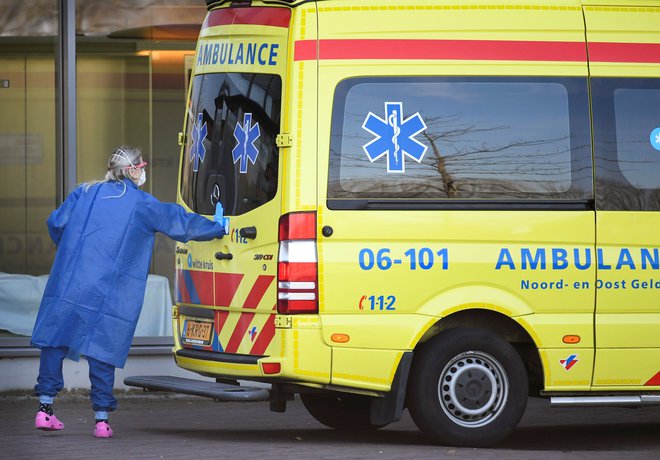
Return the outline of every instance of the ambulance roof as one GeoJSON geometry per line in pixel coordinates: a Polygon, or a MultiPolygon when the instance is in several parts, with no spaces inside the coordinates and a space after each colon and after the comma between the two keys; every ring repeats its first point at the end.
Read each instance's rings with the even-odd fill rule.
{"type": "MultiPolygon", "coordinates": [[[[660,2],[657,0],[575,0],[583,5],[598,6],[625,6],[629,7],[636,6],[657,6],[660,2]]],[[[208,9],[226,4],[238,7],[246,7],[251,5],[252,0],[205,0],[207,5],[208,9]]],[[[282,5],[297,6],[305,3],[309,3],[315,1],[326,1],[324,0],[262,0],[263,4],[282,5]]],[[[465,0],[456,0],[455,3],[460,3],[465,0]]],[[[543,0],[539,3],[545,3],[543,0]]]]}

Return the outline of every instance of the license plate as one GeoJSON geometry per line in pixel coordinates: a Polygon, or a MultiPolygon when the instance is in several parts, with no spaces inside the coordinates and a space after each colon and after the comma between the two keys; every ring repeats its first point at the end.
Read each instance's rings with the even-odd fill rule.
{"type": "Polygon", "coordinates": [[[185,324],[185,330],[183,339],[185,343],[200,345],[209,345],[211,342],[213,327],[213,322],[187,320],[185,324]]]}

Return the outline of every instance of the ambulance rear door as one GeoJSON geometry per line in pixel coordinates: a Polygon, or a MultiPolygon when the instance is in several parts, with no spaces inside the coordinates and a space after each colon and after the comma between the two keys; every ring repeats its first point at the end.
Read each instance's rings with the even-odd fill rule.
{"type": "MultiPolygon", "coordinates": [[[[191,253],[179,260],[177,270],[194,272],[197,252],[206,256],[202,269],[213,273],[213,292],[209,301],[211,308],[180,307],[180,339],[186,356],[223,361],[203,352],[220,352],[243,356],[236,362],[255,365],[258,358],[270,354],[274,344],[274,321],[276,301],[277,233],[281,202],[278,186],[279,154],[276,139],[280,131],[281,106],[286,67],[288,28],[290,13],[289,8],[253,7],[249,8],[224,8],[210,11],[201,29],[186,116],[185,150],[181,168],[180,200],[194,212],[213,216],[218,202],[222,205],[228,233],[223,239],[189,245],[191,253]]],[[[180,280],[183,284],[177,295],[184,293],[190,298],[196,287],[194,273],[180,280]]]]}

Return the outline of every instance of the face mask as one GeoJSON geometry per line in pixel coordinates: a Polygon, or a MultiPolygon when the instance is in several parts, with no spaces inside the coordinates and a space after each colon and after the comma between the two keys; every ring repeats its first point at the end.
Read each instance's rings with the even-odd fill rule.
{"type": "Polygon", "coordinates": [[[141,168],[140,175],[137,181],[137,186],[142,186],[146,181],[146,173],[143,167],[148,164],[142,160],[137,166],[132,162],[124,151],[120,148],[117,150],[121,153],[114,153],[113,155],[124,159],[130,164],[132,168],[141,168]]]}
{"type": "Polygon", "coordinates": [[[146,173],[144,169],[141,169],[141,173],[137,183],[138,186],[142,186],[146,181],[146,173]]]}

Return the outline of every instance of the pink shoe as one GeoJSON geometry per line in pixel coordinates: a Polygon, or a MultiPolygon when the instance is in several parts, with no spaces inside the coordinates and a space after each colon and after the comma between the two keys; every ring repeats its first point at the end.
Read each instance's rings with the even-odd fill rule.
{"type": "Polygon", "coordinates": [[[102,421],[95,424],[94,436],[98,438],[109,438],[113,436],[113,431],[108,423],[104,421],[102,421]]]}
{"type": "Polygon", "coordinates": [[[64,424],[57,419],[54,415],[50,415],[44,412],[38,411],[35,420],[35,427],[40,430],[47,431],[56,431],[64,429],[64,424]]]}

